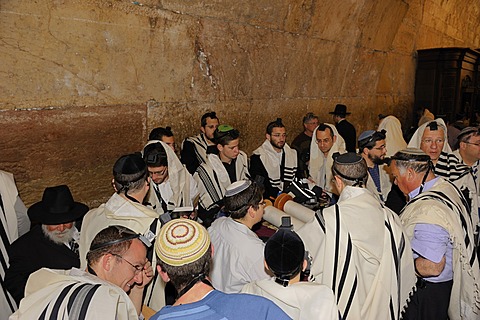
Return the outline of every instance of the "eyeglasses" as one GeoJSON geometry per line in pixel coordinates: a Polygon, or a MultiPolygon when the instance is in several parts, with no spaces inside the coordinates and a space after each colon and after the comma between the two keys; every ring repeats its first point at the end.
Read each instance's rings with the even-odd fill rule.
{"type": "Polygon", "coordinates": [[[435,143],[436,144],[443,144],[445,140],[443,139],[434,139],[436,140],[429,139],[426,139],[422,140],[423,143],[427,145],[431,145],[434,141],[435,143]]]}
{"type": "Polygon", "coordinates": [[[472,145],[479,147],[480,146],[480,142],[473,143],[464,141],[464,143],[472,145]]]}
{"type": "Polygon", "coordinates": [[[284,137],[287,137],[287,134],[286,133],[282,134],[278,133],[279,134],[272,134],[271,136],[278,138],[282,137],[286,138],[284,137]]]}
{"type": "Polygon", "coordinates": [[[114,256],[120,258],[124,261],[126,262],[135,269],[135,273],[136,275],[142,272],[144,268],[144,266],[142,265],[135,265],[130,262],[124,258],[120,255],[112,253],[110,253],[114,256]]]}
{"type": "Polygon", "coordinates": [[[326,144],[332,141],[332,139],[330,138],[326,138],[324,139],[316,139],[316,143],[318,144],[322,143],[326,144]]]}
{"type": "Polygon", "coordinates": [[[163,176],[166,172],[168,169],[167,165],[163,170],[157,171],[148,171],[149,175],[151,176],[156,175],[163,176]]]}

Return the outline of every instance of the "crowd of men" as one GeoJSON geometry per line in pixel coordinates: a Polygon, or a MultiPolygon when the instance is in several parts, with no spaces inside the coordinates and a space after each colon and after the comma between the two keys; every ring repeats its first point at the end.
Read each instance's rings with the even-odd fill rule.
{"type": "Polygon", "coordinates": [[[321,123],[315,114],[307,113],[303,119],[304,130],[288,145],[287,130],[280,117],[266,125],[264,142],[249,156],[240,149],[241,132],[230,125],[221,123],[215,112],[207,112],[200,120],[200,133],[184,140],[179,150],[171,127],[153,129],[142,151],[121,156],[112,166],[113,194],[106,203],[91,209],[75,200],[67,185],[46,188],[41,200],[27,209],[20,199],[11,173],[0,171],[0,205],[1,271],[0,318],[5,319],[95,319],[104,318],[127,319],[368,319],[480,319],[480,276],[478,238],[480,208],[478,167],[480,162],[480,128],[465,126],[451,131],[443,120],[424,116],[407,144],[399,119],[394,116],[379,115],[379,126],[357,134],[355,128],[347,119],[347,106],[339,104],[330,113],[335,124],[321,123]],[[280,195],[286,193],[302,205],[308,197],[308,220],[294,228],[292,222],[295,218],[284,211],[281,225],[262,224],[266,212],[280,195]]]}

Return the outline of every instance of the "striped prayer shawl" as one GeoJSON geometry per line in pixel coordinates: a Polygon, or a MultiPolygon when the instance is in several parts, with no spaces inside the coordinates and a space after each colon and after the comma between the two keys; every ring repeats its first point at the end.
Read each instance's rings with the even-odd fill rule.
{"type": "Polygon", "coordinates": [[[262,162],[268,174],[268,178],[271,185],[279,190],[283,190],[285,185],[287,185],[294,179],[297,169],[297,156],[296,151],[285,144],[282,150],[283,154],[282,159],[284,160],[280,164],[275,151],[269,140],[265,140],[263,144],[252,153],[258,155],[259,155],[262,162]]]}
{"type": "MultiPolygon", "coordinates": [[[[462,192],[466,196],[469,203],[470,213],[474,220],[474,224],[477,225],[479,221],[478,216],[478,203],[475,180],[474,178],[472,169],[463,163],[452,151],[448,143],[447,129],[445,124],[442,119],[433,120],[438,124],[439,128],[443,129],[444,135],[444,143],[443,148],[435,166],[434,171],[435,174],[448,180],[453,182],[462,192]]],[[[420,148],[423,135],[427,125],[434,121],[429,121],[419,127],[408,144],[408,147],[420,148]]]]}
{"type": "MultiPolygon", "coordinates": [[[[232,183],[226,170],[218,156],[210,153],[207,158],[207,162],[200,165],[194,175],[194,178],[197,183],[199,191],[199,202],[201,206],[207,210],[212,210],[217,203],[222,200],[226,189],[232,183]]],[[[249,178],[247,164],[248,166],[248,159],[246,154],[241,150],[235,162],[236,180],[237,181],[249,178]]]]}
{"type": "Polygon", "coordinates": [[[413,237],[414,228],[417,223],[425,223],[439,225],[448,232],[453,245],[453,266],[454,276],[449,308],[449,318],[454,319],[478,319],[480,315],[480,274],[479,263],[476,255],[474,239],[474,220],[470,213],[469,203],[462,192],[450,181],[440,178],[431,189],[422,193],[410,201],[403,210],[400,216],[409,237],[413,237]]]}
{"type": "Polygon", "coordinates": [[[196,157],[198,160],[199,164],[205,163],[206,161],[208,144],[206,138],[203,133],[201,133],[195,136],[188,137],[184,140],[191,142],[195,148],[195,153],[196,157]]]}
{"type": "Polygon", "coordinates": [[[297,231],[304,241],[307,249],[313,255],[320,253],[321,257],[313,257],[312,274],[316,281],[329,286],[335,294],[338,307],[344,319],[398,319],[415,285],[416,279],[414,272],[413,259],[410,245],[397,215],[381,205],[367,189],[347,186],[342,192],[338,204],[318,212],[313,220],[297,231]],[[319,226],[316,237],[311,235],[316,232],[309,227],[313,222],[319,226]]]}
{"type": "Polygon", "coordinates": [[[52,270],[44,268],[32,274],[26,288],[26,296],[21,302],[19,309],[10,319],[37,319],[42,320],[47,319],[51,320],[62,319],[78,320],[89,319],[138,319],[135,307],[124,291],[118,287],[77,269],[65,270],[52,270]]]}

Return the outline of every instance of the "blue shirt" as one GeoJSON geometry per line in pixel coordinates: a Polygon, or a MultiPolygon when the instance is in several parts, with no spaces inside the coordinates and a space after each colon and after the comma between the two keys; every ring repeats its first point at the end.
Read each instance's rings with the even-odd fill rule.
{"type": "MultiPolygon", "coordinates": [[[[439,263],[445,254],[446,259],[446,263],[444,268],[440,275],[436,277],[428,277],[424,279],[435,283],[448,281],[453,279],[453,247],[451,242],[449,233],[442,227],[433,224],[417,223],[414,228],[414,235],[411,241],[411,245],[415,259],[421,256],[435,263],[439,263]]],[[[425,183],[423,191],[431,189],[438,179],[437,177],[425,183]]],[[[419,195],[420,187],[417,188],[409,193],[409,200],[419,195]]]]}
{"type": "Polygon", "coordinates": [[[151,320],[168,319],[196,320],[200,319],[219,320],[246,320],[244,319],[253,320],[267,319],[276,320],[291,319],[287,314],[271,301],[263,297],[247,294],[227,294],[217,290],[213,290],[201,300],[193,303],[175,306],[166,306],[150,318],[151,320]]]}

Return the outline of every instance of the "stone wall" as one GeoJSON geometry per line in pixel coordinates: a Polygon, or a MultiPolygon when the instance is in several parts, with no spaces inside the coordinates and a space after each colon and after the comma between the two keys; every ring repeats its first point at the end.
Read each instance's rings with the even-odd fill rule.
{"type": "Polygon", "coordinates": [[[48,0],[42,1],[2,0],[0,7],[0,168],[14,173],[22,197],[28,206],[39,199],[45,187],[64,183],[70,186],[77,200],[96,206],[111,195],[111,166],[120,155],[141,149],[151,128],[171,125],[178,141],[198,131],[200,117],[205,111],[216,110],[222,123],[229,123],[241,130],[243,149],[249,153],[264,140],[265,125],[277,117],[283,117],[292,140],[301,129],[301,119],[308,110],[319,114],[321,120],[331,122],[330,112],[340,102],[347,105],[358,132],[375,127],[377,113],[395,114],[408,126],[412,121],[416,49],[453,46],[480,48],[480,4],[475,1],[453,0],[401,0],[273,1],[261,0],[249,1],[147,0],[141,1],[113,0],[48,0]]]}

